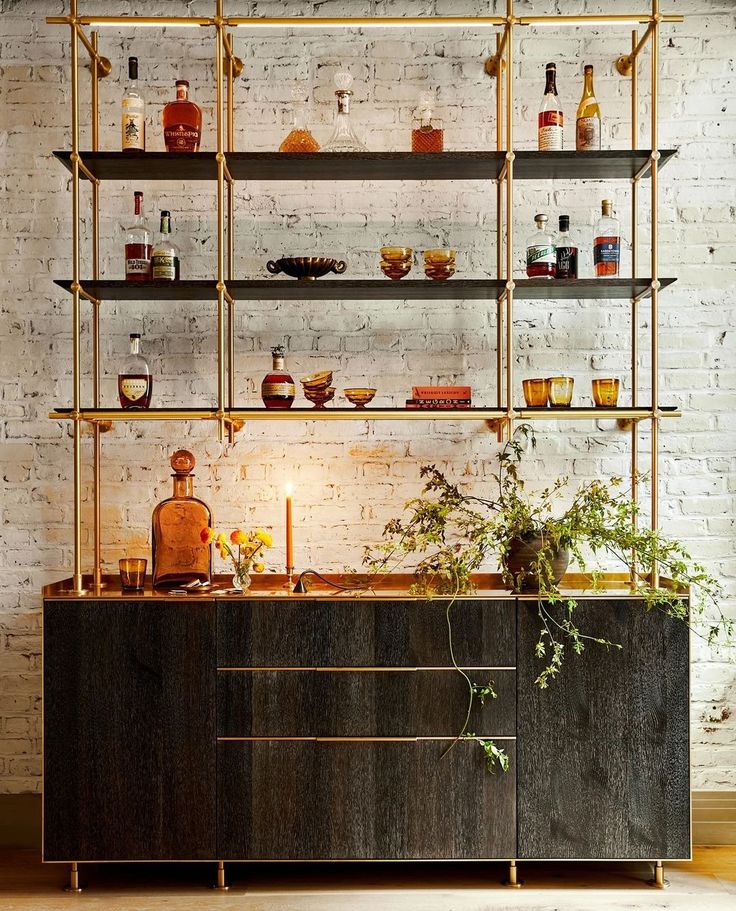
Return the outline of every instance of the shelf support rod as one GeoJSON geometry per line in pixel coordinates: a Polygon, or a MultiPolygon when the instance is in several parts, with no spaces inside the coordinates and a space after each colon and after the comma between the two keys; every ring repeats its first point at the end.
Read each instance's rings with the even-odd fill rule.
{"type": "MultiPolygon", "coordinates": [[[[651,407],[653,411],[651,423],[651,529],[656,532],[659,524],[659,399],[658,292],[659,288],[658,273],[658,80],[659,54],[659,25],[661,18],[658,0],[652,0],[653,25],[651,47],[651,249],[651,275],[652,283],[651,306],[651,407]]],[[[658,586],[658,566],[656,561],[651,568],[653,588],[658,586]]]]}
{"type": "MultiPolygon", "coordinates": [[[[496,312],[496,403],[499,409],[503,407],[503,342],[504,325],[503,318],[505,293],[497,299],[496,312]]],[[[503,187],[501,177],[496,182],[496,199],[497,215],[496,238],[496,266],[497,280],[501,281],[503,270],[503,235],[502,231],[503,215],[503,187]]],[[[497,151],[503,151],[503,126],[504,122],[503,111],[503,72],[499,72],[496,82],[496,139],[497,151]]],[[[503,439],[503,427],[497,422],[496,426],[497,440],[500,444],[503,439]]],[[[496,32],[496,56],[500,56],[501,36],[496,32]]]]}
{"type": "Polygon", "coordinates": [[[224,409],[225,405],[225,294],[226,290],[224,261],[225,255],[225,172],[226,158],[224,149],[223,96],[224,50],[223,34],[224,22],[222,12],[222,0],[216,0],[216,15],[214,19],[216,45],[215,76],[216,80],[217,140],[217,338],[217,359],[218,379],[217,402],[218,441],[224,443],[225,435],[224,409]]]}
{"type": "Polygon", "coordinates": [[[514,163],[513,140],[513,0],[507,0],[507,13],[505,30],[506,76],[506,194],[506,315],[506,433],[509,439],[513,434],[513,296],[514,292],[513,271],[513,179],[514,163]]]}
{"type": "MultiPolygon", "coordinates": [[[[98,422],[92,424],[93,438],[93,584],[96,591],[100,590],[101,582],[101,428],[98,422]]],[[[93,151],[99,150],[99,85],[100,71],[98,49],[98,31],[93,31],[90,36],[94,53],[91,63],[91,126],[93,151]]],[[[100,300],[95,300],[92,304],[92,351],[93,407],[100,408],[100,300]]],[[[99,279],[99,230],[100,226],[99,181],[95,179],[91,185],[92,213],[92,271],[95,282],[99,279]]]]}
{"type": "MultiPolygon", "coordinates": [[[[233,42],[232,35],[224,34],[224,46],[227,56],[226,64],[227,82],[226,102],[227,106],[227,153],[234,152],[234,77],[241,75],[243,63],[233,55],[233,42]]],[[[228,308],[227,371],[227,395],[228,409],[232,410],[234,406],[234,374],[235,352],[234,336],[235,332],[235,302],[230,293],[226,293],[228,308]]],[[[227,183],[227,281],[231,282],[234,277],[234,185],[231,174],[227,183]]],[[[227,425],[228,441],[232,445],[235,439],[235,425],[230,420],[227,425]]]]}
{"type": "MultiPolygon", "coordinates": [[[[633,409],[638,407],[638,339],[639,325],[638,296],[633,296],[631,303],[631,401],[633,409]]],[[[631,148],[636,151],[638,144],[638,61],[634,51],[638,44],[638,30],[633,30],[631,36],[633,60],[631,78],[631,148]]],[[[636,280],[638,273],[638,230],[639,182],[638,175],[632,180],[631,225],[632,267],[632,280],[636,280]]],[[[631,481],[631,497],[634,504],[638,505],[638,472],[639,458],[638,447],[639,429],[637,421],[632,421],[630,427],[631,481]]],[[[637,569],[637,551],[631,551],[631,567],[632,581],[636,579],[637,569]]],[[[638,514],[635,509],[632,516],[635,529],[638,524],[638,514]]]]}

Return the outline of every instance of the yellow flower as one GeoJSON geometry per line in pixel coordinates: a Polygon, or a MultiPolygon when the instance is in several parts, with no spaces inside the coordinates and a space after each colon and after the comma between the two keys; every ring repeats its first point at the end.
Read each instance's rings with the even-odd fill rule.
{"type": "Polygon", "coordinates": [[[200,538],[203,544],[210,545],[215,538],[215,531],[209,527],[204,527],[200,532],[200,538]]]}
{"type": "Polygon", "coordinates": [[[227,541],[225,533],[218,533],[215,543],[215,546],[220,550],[227,546],[227,541]]]}
{"type": "Polygon", "coordinates": [[[231,542],[235,545],[242,545],[246,544],[248,540],[248,536],[240,529],[236,529],[231,533],[230,538],[231,542]]]}
{"type": "Polygon", "coordinates": [[[253,570],[257,573],[263,573],[265,569],[265,564],[263,563],[255,563],[253,566],[253,570]]]}
{"type": "Polygon", "coordinates": [[[259,527],[255,532],[255,538],[262,543],[265,547],[269,548],[273,546],[273,541],[272,537],[269,533],[259,527]]]}

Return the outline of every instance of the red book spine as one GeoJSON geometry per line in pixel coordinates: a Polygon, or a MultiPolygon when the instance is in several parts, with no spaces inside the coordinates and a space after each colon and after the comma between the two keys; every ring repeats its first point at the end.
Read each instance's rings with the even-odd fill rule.
{"type": "Polygon", "coordinates": [[[467,386],[412,386],[412,398],[416,400],[436,400],[440,399],[449,400],[470,400],[472,393],[471,387],[467,386]]]}

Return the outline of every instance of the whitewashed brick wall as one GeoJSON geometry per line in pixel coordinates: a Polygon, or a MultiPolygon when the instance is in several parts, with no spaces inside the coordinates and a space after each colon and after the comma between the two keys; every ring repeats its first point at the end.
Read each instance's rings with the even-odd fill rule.
{"type": "MultiPolygon", "coordinates": [[[[2,0],[0,20],[0,252],[1,546],[0,555],[0,790],[16,792],[40,788],[40,587],[68,575],[71,562],[71,444],[68,427],[46,419],[47,411],[70,400],[70,298],[56,289],[51,279],[70,275],[70,201],[68,175],[49,153],[69,146],[69,51],[66,30],[45,25],[44,16],[68,12],[62,0],[2,0]]],[[[661,274],[680,278],[660,299],[664,401],[681,405],[684,417],[663,427],[662,525],[683,539],[734,594],[736,590],[736,418],[736,194],[735,8],[732,0],[666,0],[663,11],[685,14],[684,25],[663,27],[660,146],[679,146],[680,155],[661,172],[661,274]]],[[[296,564],[331,569],[360,564],[363,544],[379,537],[383,524],[418,488],[418,467],[429,460],[478,490],[494,470],[495,440],[480,424],[262,423],[247,427],[232,450],[223,452],[205,426],[121,425],[104,438],[103,559],[111,571],[121,555],[148,550],[151,506],[170,491],[168,453],[184,445],[198,456],[197,485],[222,526],[261,524],[275,530],[274,568],[283,564],[282,490],[287,477],[296,482],[296,564]]],[[[344,65],[356,76],[355,119],[372,150],[408,149],[411,108],[423,86],[438,87],[448,149],[495,148],[494,86],[481,67],[494,46],[493,33],[395,31],[235,35],[246,70],[236,89],[236,148],[273,150],[288,129],[291,82],[305,78],[314,85],[313,132],[324,143],[333,116],[332,75],[344,65]]],[[[292,374],[333,367],[338,387],[375,383],[380,403],[401,404],[412,382],[472,382],[477,402],[495,402],[495,307],[475,302],[240,303],[237,308],[237,391],[239,403],[256,403],[271,344],[284,342],[292,374]]],[[[377,248],[384,243],[458,247],[462,274],[475,276],[495,268],[495,191],[487,182],[252,184],[237,187],[237,277],[262,277],[266,259],[287,253],[321,253],[348,258],[351,276],[377,276],[377,248]]],[[[155,404],[206,405],[215,399],[215,306],[207,303],[110,303],[102,305],[103,404],[116,405],[116,374],[130,331],[140,331],[155,374],[155,404]]],[[[515,48],[516,148],[533,148],[544,62],[556,60],[570,148],[583,62],[594,63],[607,147],[629,147],[629,82],[616,75],[612,61],[629,47],[629,28],[518,31],[515,48]]],[[[517,378],[552,371],[575,375],[582,402],[592,376],[621,373],[628,402],[629,308],[626,302],[518,302],[515,327],[517,378]]],[[[160,111],[178,77],[188,78],[205,117],[204,149],[213,149],[213,49],[200,33],[102,30],[101,50],[113,63],[113,75],[100,83],[102,148],[119,148],[118,105],[126,57],[137,53],[148,107],[150,149],[162,149],[160,111]]],[[[732,711],[736,702],[736,668],[695,643],[693,679],[693,757],[695,787],[736,788],[736,719],[702,723],[732,711]]],[[[628,436],[589,425],[543,424],[532,478],[569,473],[577,480],[627,470],[628,436]]],[[[170,207],[183,253],[183,277],[211,277],[216,249],[213,185],[143,184],[147,217],[170,207]]],[[[630,195],[627,184],[539,184],[517,184],[514,218],[517,266],[536,211],[568,212],[586,248],[601,199],[612,195],[629,235],[630,195]]],[[[135,185],[105,184],[102,189],[101,256],[104,276],[122,276],[122,238],[135,185]]],[[[494,3],[468,0],[350,0],[349,14],[493,13],[494,3]]],[[[241,2],[228,3],[228,12],[259,15],[345,14],[346,0],[241,2]]],[[[646,0],[518,0],[518,13],[646,10],[646,0]]],[[[211,14],[211,2],[94,2],[95,12],[211,14]]],[[[646,60],[641,75],[643,123],[650,113],[646,60]]],[[[643,191],[642,265],[649,236],[647,194],[643,191]]],[[[89,358],[89,309],[84,307],[84,357],[89,358]]],[[[641,364],[643,391],[649,382],[645,342],[641,364]]],[[[642,339],[648,330],[648,309],[641,307],[642,339]]],[[[82,145],[90,144],[85,113],[82,145]]]]}

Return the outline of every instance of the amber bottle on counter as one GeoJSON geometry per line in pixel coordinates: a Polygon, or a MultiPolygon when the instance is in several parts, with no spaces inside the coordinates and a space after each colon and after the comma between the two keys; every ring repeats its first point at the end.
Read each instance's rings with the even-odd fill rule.
{"type": "Polygon", "coordinates": [[[210,546],[201,539],[201,529],[213,526],[212,515],[207,504],[193,495],[193,470],[196,462],[193,454],[185,450],[179,450],[172,455],[170,462],[173,470],[173,496],[158,504],[154,510],[152,520],[153,587],[173,588],[195,581],[210,583],[212,572],[212,551],[210,546]]]}

